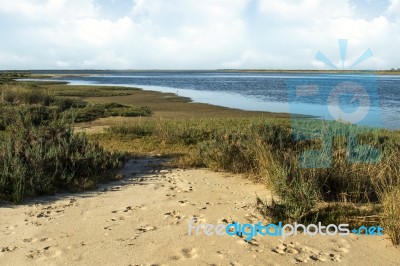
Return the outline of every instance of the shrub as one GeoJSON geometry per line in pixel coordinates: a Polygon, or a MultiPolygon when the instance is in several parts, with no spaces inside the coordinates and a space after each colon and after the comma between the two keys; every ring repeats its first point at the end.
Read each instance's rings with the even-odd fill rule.
{"type": "Polygon", "coordinates": [[[400,168],[398,161],[400,154],[400,133],[377,129],[369,129],[332,121],[304,120],[292,128],[289,123],[279,120],[266,120],[253,119],[200,119],[180,121],[150,121],[128,125],[114,126],[108,129],[108,133],[144,138],[142,142],[134,142],[144,147],[148,144],[153,147],[153,142],[178,146],[183,152],[186,147],[191,147],[186,158],[179,157],[178,162],[193,165],[204,165],[215,170],[220,170],[250,174],[266,184],[273,192],[275,200],[263,206],[263,212],[276,221],[294,221],[306,223],[319,221],[339,224],[344,219],[350,223],[359,225],[360,221],[377,224],[377,216],[381,215],[383,224],[395,243],[399,234],[398,223],[398,195],[395,189],[400,187],[400,168]],[[304,158],[304,152],[321,150],[320,162],[331,162],[331,167],[319,168],[315,167],[303,168],[300,164],[304,158]],[[323,136],[331,136],[332,148],[317,139],[323,136]],[[376,149],[380,150],[380,161],[374,162],[368,160],[376,155],[376,149]],[[358,136],[356,143],[349,143],[349,136],[358,136]],[[348,149],[349,145],[365,145],[361,148],[348,149]],[[350,154],[361,162],[349,161],[350,154]]]}
{"type": "Polygon", "coordinates": [[[78,109],[76,112],[75,122],[89,122],[99,118],[107,117],[112,116],[137,117],[142,116],[150,116],[153,112],[147,107],[129,107],[122,105],[114,103],[108,104],[96,104],[88,106],[84,108],[78,109]]]}
{"type": "Polygon", "coordinates": [[[113,170],[121,166],[122,159],[121,155],[105,152],[98,144],[90,143],[84,134],[74,134],[70,118],[60,114],[57,109],[40,106],[18,106],[8,110],[8,115],[13,117],[13,123],[5,123],[4,130],[0,135],[0,196],[16,202],[20,202],[25,197],[54,193],[59,190],[75,191],[89,187],[112,175],[113,170]]]}
{"type": "Polygon", "coordinates": [[[385,193],[382,199],[383,207],[382,220],[384,229],[386,234],[388,234],[391,240],[394,245],[399,245],[400,243],[400,187],[397,187],[392,190],[385,193]]]}

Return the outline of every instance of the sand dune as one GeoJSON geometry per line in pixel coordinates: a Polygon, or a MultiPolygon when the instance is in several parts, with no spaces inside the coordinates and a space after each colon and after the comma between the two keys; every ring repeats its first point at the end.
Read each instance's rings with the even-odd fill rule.
{"type": "Polygon", "coordinates": [[[257,236],[249,242],[240,237],[222,236],[188,235],[188,223],[192,218],[196,224],[205,223],[224,223],[235,221],[246,223],[268,222],[255,211],[256,194],[262,197],[268,197],[269,193],[263,185],[255,184],[239,176],[225,173],[216,173],[203,169],[188,170],[174,169],[164,169],[159,166],[160,159],[151,158],[129,162],[123,171],[127,178],[121,181],[100,186],[98,190],[79,194],[60,194],[53,197],[39,198],[18,206],[8,205],[1,205],[0,236],[0,265],[281,265],[304,264],[339,265],[400,265],[400,250],[392,246],[388,240],[382,237],[370,237],[353,235],[345,237],[302,236],[290,237],[283,242],[279,237],[263,237],[257,236]]]}

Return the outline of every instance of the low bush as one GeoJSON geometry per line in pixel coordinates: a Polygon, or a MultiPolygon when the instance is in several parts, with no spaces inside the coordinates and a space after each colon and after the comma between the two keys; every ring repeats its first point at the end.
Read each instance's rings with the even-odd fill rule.
{"type": "Polygon", "coordinates": [[[322,221],[341,223],[344,219],[351,224],[360,225],[360,221],[371,223],[379,223],[379,218],[396,245],[399,238],[398,210],[400,179],[400,168],[398,161],[400,154],[399,133],[378,129],[370,129],[333,121],[302,120],[295,126],[280,120],[246,119],[198,119],[186,121],[149,121],[132,125],[112,126],[107,133],[144,139],[139,142],[135,142],[138,147],[149,147],[153,150],[154,143],[161,143],[174,146],[174,153],[178,150],[189,151],[185,159],[181,156],[176,160],[182,163],[205,166],[213,169],[248,174],[265,183],[274,193],[274,201],[263,205],[263,213],[268,214],[273,221],[301,222],[306,223],[322,221]],[[329,203],[327,208],[320,204],[329,203]]]}
{"type": "Polygon", "coordinates": [[[108,177],[112,176],[113,170],[118,169],[121,165],[123,157],[118,154],[108,153],[97,144],[89,142],[85,134],[74,134],[70,118],[60,114],[57,110],[46,107],[18,106],[9,110],[8,115],[12,116],[13,122],[5,125],[0,133],[0,196],[18,203],[24,198],[44,194],[52,194],[59,190],[75,191],[90,187],[108,177]]]}
{"type": "Polygon", "coordinates": [[[135,117],[146,116],[150,116],[152,113],[151,109],[147,107],[130,107],[114,103],[108,104],[99,104],[89,105],[84,108],[78,109],[75,112],[75,122],[89,122],[99,118],[107,117],[112,116],[135,117]]]}
{"type": "Polygon", "coordinates": [[[123,154],[106,152],[99,144],[90,141],[86,135],[81,133],[77,134],[73,132],[73,114],[78,110],[86,108],[87,103],[79,100],[54,97],[38,89],[33,89],[25,84],[7,84],[0,87],[1,98],[0,103],[0,199],[6,199],[17,203],[22,201],[25,197],[30,197],[45,194],[52,194],[61,190],[75,191],[92,187],[103,180],[112,179],[116,171],[122,165],[124,158],[123,154]]]}

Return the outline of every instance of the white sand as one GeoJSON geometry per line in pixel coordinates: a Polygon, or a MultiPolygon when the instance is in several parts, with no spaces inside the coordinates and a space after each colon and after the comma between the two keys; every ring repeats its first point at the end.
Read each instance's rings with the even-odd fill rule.
{"type": "Polygon", "coordinates": [[[101,186],[98,191],[79,194],[59,195],[53,197],[39,198],[20,206],[2,205],[0,209],[0,265],[281,265],[304,264],[339,265],[400,265],[400,249],[393,247],[389,241],[383,237],[360,237],[353,235],[345,237],[299,236],[287,238],[284,242],[277,237],[257,237],[249,243],[236,236],[188,236],[188,222],[192,217],[196,217],[198,223],[211,223],[215,224],[224,220],[245,223],[255,223],[259,220],[264,221],[254,209],[256,194],[263,197],[269,195],[268,191],[261,185],[231,174],[217,173],[202,169],[196,170],[156,170],[157,159],[147,159],[129,163],[125,169],[128,178],[123,181],[101,186]]]}

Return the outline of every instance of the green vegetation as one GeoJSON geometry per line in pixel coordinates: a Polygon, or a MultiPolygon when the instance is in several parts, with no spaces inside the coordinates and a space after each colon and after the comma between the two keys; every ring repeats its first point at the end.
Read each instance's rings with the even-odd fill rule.
{"type": "Polygon", "coordinates": [[[36,85],[8,82],[0,86],[0,199],[10,200],[17,203],[28,197],[46,194],[52,194],[58,191],[78,191],[84,189],[91,188],[100,182],[117,178],[117,171],[122,165],[124,158],[123,154],[118,152],[108,152],[97,143],[89,141],[88,137],[82,133],[74,133],[73,124],[78,121],[91,121],[100,117],[115,116],[149,116],[152,112],[146,107],[130,107],[117,104],[91,104],[83,100],[54,96],[54,93],[36,85]]]}
{"type": "Polygon", "coordinates": [[[130,107],[114,103],[108,104],[96,104],[87,106],[76,111],[75,122],[86,122],[93,121],[99,118],[114,116],[130,117],[149,116],[153,113],[148,107],[130,107]]]}
{"type": "Polygon", "coordinates": [[[397,244],[400,233],[398,221],[399,213],[399,204],[400,172],[397,158],[400,156],[400,133],[383,130],[371,130],[337,122],[302,120],[294,132],[287,119],[236,118],[234,119],[211,119],[139,121],[130,125],[115,125],[107,129],[106,133],[91,136],[109,150],[122,150],[133,153],[139,156],[151,153],[159,153],[166,156],[175,156],[173,164],[181,167],[204,166],[219,171],[226,171],[248,174],[271,188],[276,196],[274,200],[260,205],[260,210],[274,221],[281,221],[310,223],[319,221],[324,222],[349,223],[353,225],[383,223],[388,234],[393,236],[393,242],[397,244]],[[317,157],[322,162],[332,160],[332,166],[324,168],[303,168],[299,166],[300,155],[307,151],[318,149],[327,157],[317,157]],[[357,144],[364,145],[358,152],[356,158],[363,161],[356,163],[349,162],[348,137],[342,136],[343,132],[359,136],[357,144]],[[336,136],[332,140],[333,150],[317,139],[327,135],[336,136]],[[380,149],[381,162],[367,162],[376,150],[371,147],[380,149]],[[314,134],[315,139],[295,141],[293,135],[297,134],[303,135],[314,134]]]}
{"type": "MultiPolygon", "coordinates": [[[[50,107],[58,108],[61,112],[66,112],[75,117],[75,122],[89,122],[100,118],[112,116],[134,117],[145,116],[150,116],[153,112],[147,107],[127,106],[115,103],[99,104],[93,104],[78,98],[74,98],[60,97],[61,91],[66,91],[59,89],[50,90],[46,87],[46,83],[41,84],[23,83],[16,84],[6,84],[1,87],[1,102],[14,105],[27,104],[37,104],[50,107]]],[[[93,91],[98,91],[99,89],[94,89],[88,86],[87,90],[71,90],[68,94],[75,95],[91,95],[93,91]]],[[[109,95],[120,96],[117,90],[117,95],[104,93],[104,95],[109,96],[109,95]]],[[[115,93],[115,88],[111,88],[111,93],[115,93]]],[[[105,88],[100,89],[105,91],[105,88]]]]}
{"type": "Polygon", "coordinates": [[[339,223],[349,223],[354,226],[380,223],[394,244],[400,244],[400,167],[397,162],[400,155],[400,132],[357,127],[339,122],[299,119],[295,128],[287,116],[247,112],[192,103],[172,95],[121,88],[74,86],[39,82],[22,84],[5,83],[1,86],[0,125],[0,197],[19,202],[23,197],[51,193],[60,190],[78,190],[87,188],[111,176],[121,163],[121,152],[136,156],[160,155],[173,157],[169,165],[184,167],[207,167],[214,170],[241,173],[267,185],[274,192],[274,198],[270,203],[260,199],[256,202],[260,211],[269,217],[271,221],[339,223]],[[105,132],[88,135],[72,133],[73,122],[82,122],[82,126],[93,120],[107,127],[105,132]],[[320,150],[316,163],[330,163],[331,167],[319,168],[302,168],[305,151],[320,150]],[[111,116],[125,117],[121,124],[100,123],[96,119],[111,116]],[[333,141],[328,143],[321,141],[325,135],[333,141]],[[375,156],[381,157],[379,162],[368,161],[375,156]],[[351,149],[347,147],[364,145],[360,148],[351,149]],[[349,157],[354,159],[361,162],[350,162],[349,157]],[[359,137],[349,140],[349,135],[359,137]],[[152,107],[137,107],[138,104],[152,107]],[[155,116],[150,117],[153,109],[155,116]]]}
{"type": "Polygon", "coordinates": [[[17,72],[13,71],[9,72],[5,71],[0,71],[0,84],[3,84],[11,82],[15,79],[18,78],[28,78],[30,75],[30,73],[24,72],[17,72]]]}
{"type": "Polygon", "coordinates": [[[397,185],[397,187],[389,190],[389,191],[382,194],[383,209],[382,220],[385,227],[387,233],[392,241],[393,244],[398,245],[400,244],[400,218],[399,220],[400,214],[400,189],[397,185]]]}
{"type": "Polygon", "coordinates": [[[113,87],[103,86],[88,86],[83,90],[78,90],[72,87],[58,86],[53,86],[52,93],[56,96],[79,97],[99,97],[120,96],[124,96],[131,95],[134,88],[113,87]]]}
{"type": "Polygon", "coordinates": [[[122,160],[121,154],[107,152],[97,144],[89,142],[87,137],[83,134],[74,134],[71,124],[71,119],[62,115],[55,109],[42,106],[3,106],[1,110],[2,114],[2,129],[0,133],[0,197],[20,203],[24,197],[28,197],[45,194],[51,194],[61,190],[75,191],[92,187],[95,184],[113,176],[116,169],[121,166],[122,160]]]}

